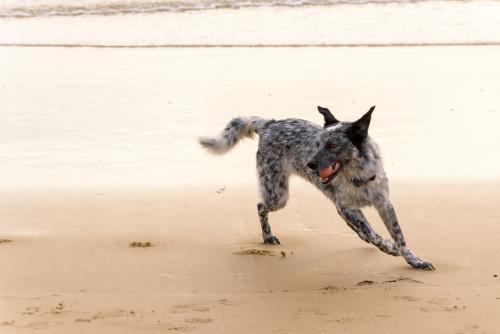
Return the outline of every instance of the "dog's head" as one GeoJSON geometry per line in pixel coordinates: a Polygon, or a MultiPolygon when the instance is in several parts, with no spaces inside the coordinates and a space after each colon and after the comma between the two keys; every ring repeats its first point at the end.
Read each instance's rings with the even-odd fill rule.
{"type": "MultiPolygon", "coordinates": [[[[317,142],[317,151],[307,165],[311,169],[318,173],[323,184],[327,184],[333,180],[345,168],[351,164],[355,163],[353,158],[358,155],[363,150],[363,146],[368,137],[368,130],[372,113],[376,106],[372,106],[361,118],[354,122],[342,122],[336,119],[329,110],[318,106],[318,110],[324,117],[324,128],[317,142]]],[[[353,168],[358,166],[349,166],[353,168]]]]}

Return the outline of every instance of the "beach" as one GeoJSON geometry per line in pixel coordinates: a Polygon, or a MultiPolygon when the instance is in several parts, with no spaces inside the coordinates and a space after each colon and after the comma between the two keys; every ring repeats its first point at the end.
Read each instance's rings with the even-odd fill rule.
{"type": "MultiPolygon", "coordinates": [[[[500,135],[496,128],[500,120],[500,46],[489,22],[465,34],[450,35],[452,23],[428,39],[415,35],[414,25],[387,38],[383,30],[329,40],[318,33],[288,34],[280,39],[268,31],[269,40],[255,33],[229,35],[192,31],[175,39],[162,35],[149,35],[145,27],[115,39],[120,23],[133,21],[146,27],[145,14],[118,16],[42,16],[0,19],[0,89],[2,100],[0,118],[0,333],[395,333],[500,333],[500,262],[498,188],[500,184],[500,159],[496,153],[500,135]],[[354,121],[375,104],[369,135],[380,145],[391,188],[391,197],[409,248],[436,267],[435,271],[412,270],[401,257],[388,256],[359,239],[338,216],[335,206],[311,185],[295,176],[291,178],[289,202],[284,209],[270,214],[270,224],[282,245],[263,245],[256,208],[259,197],[254,164],[258,138],[244,140],[224,156],[212,156],[198,146],[197,137],[215,135],[235,116],[258,116],[275,119],[301,118],[322,124],[316,106],[328,107],[341,120],[354,121]],[[89,21],[88,30],[70,28],[89,21]],[[55,25],[68,30],[69,34],[58,34],[55,25]],[[101,30],[106,18],[113,29],[101,30]]],[[[196,17],[203,27],[225,15],[251,18],[254,12],[262,13],[257,20],[292,15],[355,10],[347,7],[251,8],[151,14],[174,20],[196,17]]],[[[389,235],[374,209],[364,210],[374,229],[385,237],[389,235]]],[[[397,11],[397,4],[368,4],[358,11],[397,11]]],[[[484,2],[471,2],[446,9],[457,14],[464,4],[485,13],[484,2]]],[[[445,6],[431,2],[413,5],[419,13],[432,12],[428,6],[445,6]]],[[[458,16],[460,23],[474,22],[473,16],[458,16]]],[[[224,19],[212,31],[223,31],[224,19]]]]}
{"type": "MultiPolygon", "coordinates": [[[[6,235],[14,242],[1,245],[2,286],[1,309],[1,333],[65,333],[69,332],[146,333],[182,332],[303,333],[333,332],[346,333],[368,333],[375,327],[387,332],[420,333],[424,331],[496,333],[498,329],[498,316],[500,289],[497,254],[500,250],[495,238],[499,231],[496,197],[498,185],[394,185],[393,194],[403,230],[412,249],[425,259],[433,262],[438,270],[431,272],[412,270],[402,259],[385,255],[360,240],[338,217],[332,205],[311,187],[293,184],[292,195],[287,208],[270,216],[273,230],[283,243],[279,246],[262,246],[255,206],[257,199],[254,188],[229,186],[224,190],[205,187],[151,191],[135,189],[97,193],[88,191],[2,194],[2,226],[17,230],[6,235]],[[147,248],[129,247],[131,241],[150,241],[154,246],[147,248]],[[273,253],[268,255],[240,254],[252,250],[265,250],[273,253]]],[[[374,212],[369,209],[368,217],[377,231],[384,231],[374,212]]]]}

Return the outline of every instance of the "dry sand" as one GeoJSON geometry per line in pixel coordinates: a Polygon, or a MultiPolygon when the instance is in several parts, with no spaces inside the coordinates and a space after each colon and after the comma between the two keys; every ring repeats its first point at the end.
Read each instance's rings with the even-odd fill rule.
{"type": "MultiPolygon", "coordinates": [[[[498,206],[499,162],[497,155],[500,95],[498,87],[500,48],[484,48],[191,50],[2,49],[4,66],[1,78],[7,112],[2,112],[2,190],[0,194],[0,238],[13,241],[0,243],[0,333],[9,333],[329,333],[500,333],[500,292],[500,210],[498,206]],[[318,103],[339,109],[339,118],[354,118],[375,102],[378,106],[371,131],[382,147],[392,186],[392,195],[409,247],[438,268],[433,272],[412,271],[401,258],[389,257],[358,239],[337,216],[335,209],[315,188],[293,178],[289,206],[270,217],[273,230],[283,243],[279,246],[262,246],[255,206],[258,200],[253,162],[256,143],[248,140],[222,159],[207,155],[197,147],[193,137],[218,131],[231,116],[253,114],[278,118],[290,116],[319,120],[313,109],[318,103]],[[131,242],[150,242],[152,247],[130,247],[131,242]],[[36,117],[38,107],[54,118],[36,117]],[[134,117],[138,109],[143,113],[139,121],[134,117]]],[[[366,213],[376,229],[387,235],[373,209],[366,213]]]]}

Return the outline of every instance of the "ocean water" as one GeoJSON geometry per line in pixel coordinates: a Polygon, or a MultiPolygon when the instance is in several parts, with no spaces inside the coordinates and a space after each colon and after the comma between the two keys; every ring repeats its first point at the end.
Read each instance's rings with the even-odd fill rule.
{"type": "Polygon", "coordinates": [[[428,1],[386,0],[230,0],[162,0],[140,1],[110,0],[103,1],[91,0],[0,0],[0,45],[37,45],[130,47],[207,46],[308,46],[467,45],[496,45],[500,43],[500,1],[428,1]]]}

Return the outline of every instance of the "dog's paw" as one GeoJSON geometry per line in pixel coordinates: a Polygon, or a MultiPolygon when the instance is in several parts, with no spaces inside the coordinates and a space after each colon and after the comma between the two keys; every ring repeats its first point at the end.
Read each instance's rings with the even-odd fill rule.
{"type": "Polygon", "coordinates": [[[435,270],[435,268],[432,263],[425,261],[424,261],[417,257],[413,257],[415,258],[407,259],[407,263],[412,267],[416,269],[427,270],[435,270]]]}
{"type": "Polygon", "coordinates": [[[429,270],[435,270],[435,267],[431,264],[433,263],[427,262],[422,260],[413,253],[407,248],[402,246],[401,250],[401,254],[409,265],[416,269],[429,270]]]}
{"type": "Polygon", "coordinates": [[[279,239],[275,236],[271,234],[270,234],[264,237],[264,244],[279,245],[280,243],[279,239]]]}
{"type": "Polygon", "coordinates": [[[424,261],[419,259],[421,261],[414,263],[410,263],[411,266],[416,269],[427,270],[435,270],[435,268],[432,263],[424,261]]]}

